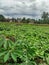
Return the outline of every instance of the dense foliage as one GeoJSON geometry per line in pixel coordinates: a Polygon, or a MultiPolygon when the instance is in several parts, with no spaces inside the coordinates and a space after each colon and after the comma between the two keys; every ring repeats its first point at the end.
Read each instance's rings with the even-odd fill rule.
{"type": "Polygon", "coordinates": [[[5,64],[5,65],[9,64],[10,65],[14,63],[15,64],[22,65],[20,64],[25,65],[25,64],[28,65],[37,65],[44,64],[49,65],[49,26],[36,26],[38,25],[34,26],[36,25],[24,24],[19,24],[21,25],[14,23],[0,23],[0,64],[5,64]]]}

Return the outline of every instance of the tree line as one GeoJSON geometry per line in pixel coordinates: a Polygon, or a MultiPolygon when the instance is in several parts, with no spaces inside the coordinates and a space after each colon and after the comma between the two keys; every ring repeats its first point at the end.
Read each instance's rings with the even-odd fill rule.
{"type": "Polygon", "coordinates": [[[6,18],[2,15],[0,15],[0,22],[11,22],[24,23],[28,23],[41,24],[49,24],[49,13],[47,12],[43,12],[41,16],[41,17],[42,18],[37,20],[28,18],[26,19],[25,17],[21,18],[16,18],[18,19],[15,18],[13,18],[9,19],[11,18],[6,18]]]}
{"type": "Polygon", "coordinates": [[[49,24],[49,13],[47,12],[43,12],[41,16],[41,19],[38,20],[37,23],[42,24],[49,24]]]}

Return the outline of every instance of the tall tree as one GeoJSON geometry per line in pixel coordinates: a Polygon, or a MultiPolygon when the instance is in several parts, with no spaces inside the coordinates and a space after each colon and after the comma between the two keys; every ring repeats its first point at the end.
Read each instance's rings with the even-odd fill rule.
{"type": "Polygon", "coordinates": [[[43,20],[47,20],[49,15],[48,12],[43,12],[42,14],[42,18],[43,20]]]}
{"type": "Polygon", "coordinates": [[[47,12],[43,12],[42,15],[42,23],[43,23],[46,24],[44,23],[48,24],[49,22],[49,13],[47,12]]]}

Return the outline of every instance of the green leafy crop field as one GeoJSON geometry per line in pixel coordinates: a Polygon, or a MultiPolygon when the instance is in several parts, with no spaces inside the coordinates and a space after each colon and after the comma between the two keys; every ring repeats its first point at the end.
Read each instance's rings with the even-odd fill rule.
{"type": "Polygon", "coordinates": [[[49,65],[49,26],[45,25],[40,25],[42,26],[38,25],[26,24],[19,24],[13,23],[9,23],[5,22],[7,23],[3,22],[5,23],[0,23],[0,64],[5,65],[49,65]]]}

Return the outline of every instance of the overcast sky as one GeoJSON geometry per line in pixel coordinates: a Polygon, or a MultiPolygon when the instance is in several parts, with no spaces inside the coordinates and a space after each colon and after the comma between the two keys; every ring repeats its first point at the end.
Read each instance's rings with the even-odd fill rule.
{"type": "Polygon", "coordinates": [[[42,12],[45,11],[49,12],[49,0],[0,0],[0,14],[2,14],[6,16],[7,17],[21,17],[34,18],[39,18],[40,17],[42,12]]]}

